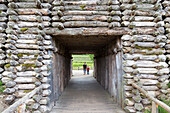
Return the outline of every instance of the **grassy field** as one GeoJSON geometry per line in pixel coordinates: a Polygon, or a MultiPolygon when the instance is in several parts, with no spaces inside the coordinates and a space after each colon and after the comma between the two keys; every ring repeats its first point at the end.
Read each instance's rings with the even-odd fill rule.
{"type": "Polygon", "coordinates": [[[87,54],[83,55],[72,55],[73,59],[73,70],[76,70],[81,69],[82,71],[84,62],[86,62],[87,66],[89,66],[91,70],[92,69],[93,69],[94,64],[93,61],[94,63],[93,58],[94,56],[91,54],[87,54]]]}

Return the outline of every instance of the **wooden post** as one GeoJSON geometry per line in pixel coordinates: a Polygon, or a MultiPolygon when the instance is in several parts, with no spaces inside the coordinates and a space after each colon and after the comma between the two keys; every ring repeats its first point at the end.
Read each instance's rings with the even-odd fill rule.
{"type": "Polygon", "coordinates": [[[158,106],[153,100],[152,103],[152,113],[158,113],[158,106]]]}

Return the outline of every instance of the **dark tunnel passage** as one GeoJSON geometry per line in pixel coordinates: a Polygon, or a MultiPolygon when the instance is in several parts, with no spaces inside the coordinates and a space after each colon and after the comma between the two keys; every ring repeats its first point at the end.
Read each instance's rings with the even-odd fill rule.
{"type": "Polygon", "coordinates": [[[55,51],[53,54],[53,75],[51,79],[52,88],[52,93],[51,97],[52,102],[56,102],[62,94],[65,88],[68,87],[70,79],[71,79],[72,75],[72,57],[70,57],[74,54],[94,54],[94,70],[93,75],[96,80],[104,89],[108,91],[109,94],[117,104],[123,108],[123,100],[124,100],[122,80],[123,79],[122,74],[122,65],[121,40],[120,36],[53,36],[53,44],[55,51]]]}

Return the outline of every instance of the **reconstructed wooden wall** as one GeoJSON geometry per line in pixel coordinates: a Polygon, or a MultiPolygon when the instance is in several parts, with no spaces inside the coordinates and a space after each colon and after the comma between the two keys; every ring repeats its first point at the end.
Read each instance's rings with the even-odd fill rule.
{"type": "Polygon", "coordinates": [[[62,93],[64,89],[67,85],[71,77],[71,64],[72,66],[71,61],[71,56],[67,53],[66,52],[65,48],[58,42],[54,39],[53,41],[53,45],[56,50],[53,54],[53,68],[52,72],[53,71],[52,79],[51,83],[52,81],[52,86],[53,90],[51,95],[52,95],[51,101],[52,99],[54,103],[62,93]]]}
{"type": "MultiPolygon", "coordinates": [[[[142,112],[146,109],[150,109],[150,101],[130,85],[131,83],[136,82],[142,86],[142,87],[157,98],[164,98],[168,100],[170,96],[170,88],[168,88],[169,78],[169,55],[170,51],[169,47],[170,31],[169,27],[170,7],[170,0],[99,0],[95,1],[61,0],[1,0],[0,5],[0,77],[6,88],[4,91],[4,96],[6,103],[11,104],[19,98],[24,96],[28,92],[43,84],[43,92],[40,99],[36,101],[32,99],[27,102],[30,110],[34,109],[36,111],[47,112],[51,109],[46,105],[50,104],[50,94],[56,91],[59,96],[70,77],[63,78],[68,72],[69,65],[70,60],[65,57],[65,55],[56,53],[57,49],[52,44],[52,39],[60,35],[61,39],[64,35],[70,36],[72,35],[81,36],[117,36],[121,38],[122,43],[122,57],[123,77],[121,73],[121,52],[116,52],[115,49],[118,45],[110,44],[114,47],[107,48],[100,57],[96,58],[96,64],[97,69],[95,73],[98,74],[97,79],[111,94],[119,104],[124,103],[126,111],[131,113],[142,112]],[[54,73],[59,74],[54,88],[50,81],[54,80],[53,77],[54,73]],[[122,90],[119,90],[122,84],[124,91],[124,97],[121,97],[122,90]],[[61,64],[63,67],[55,70],[55,66],[61,64]],[[105,55],[109,50],[111,54],[105,55]],[[124,81],[120,84],[123,79],[124,76],[124,81]],[[52,56],[51,52],[55,54],[52,56]],[[51,66],[52,62],[54,66],[51,66]],[[64,66],[66,71],[64,71],[64,66]]],[[[69,51],[65,51],[66,54],[69,51]]]]}
{"type": "Polygon", "coordinates": [[[96,54],[95,59],[95,76],[97,81],[108,91],[115,101],[116,102],[123,107],[124,106],[123,103],[124,99],[123,101],[124,94],[123,96],[124,91],[123,86],[123,80],[122,61],[121,43],[121,38],[116,38],[113,42],[109,43],[103,50],[99,50],[98,54],[96,54]]]}

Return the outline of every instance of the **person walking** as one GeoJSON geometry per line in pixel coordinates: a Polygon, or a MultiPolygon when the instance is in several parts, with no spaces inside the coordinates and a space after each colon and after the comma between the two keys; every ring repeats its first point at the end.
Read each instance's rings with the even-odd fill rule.
{"type": "Polygon", "coordinates": [[[83,68],[84,72],[84,76],[86,74],[87,66],[86,62],[84,62],[83,68]]]}
{"type": "Polygon", "coordinates": [[[89,75],[89,69],[90,69],[88,65],[87,67],[87,75],[89,75]]]}

